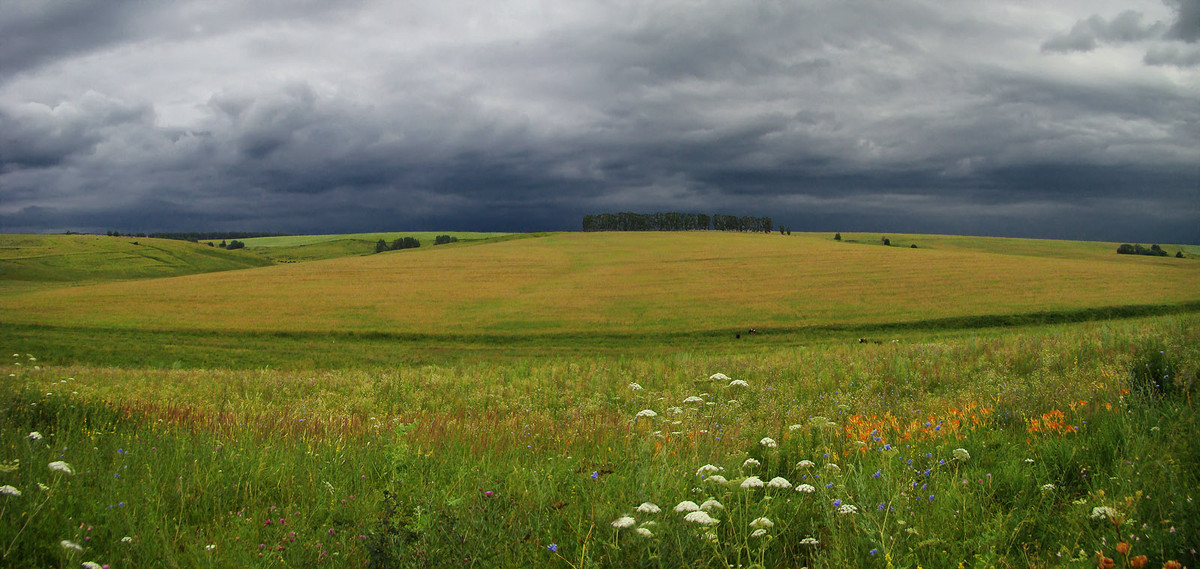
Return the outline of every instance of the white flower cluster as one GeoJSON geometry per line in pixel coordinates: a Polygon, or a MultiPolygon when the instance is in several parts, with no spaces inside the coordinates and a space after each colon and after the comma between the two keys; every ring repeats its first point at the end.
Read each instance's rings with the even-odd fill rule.
{"type": "Polygon", "coordinates": [[[48,467],[52,470],[61,472],[70,475],[75,474],[70,466],[70,465],[63,461],[55,461],[48,464],[48,467]]]}
{"type": "Polygon", "coordinates": [[[697,403],[704,403],[704,399],[700,397],[692,395],[687,398],[682,402],[686,404],[697,403]]]}
{"type": "Polygon", "coordinates": [[[787,489],[792,487],[792,485],[789,481],[782,477],[773,477],[766,485],[771,488],[783,489],[787,489]]]}
{"type": "Polygon", "coordinates": [[[769,437],[765,437],[760,440],[760,445],[761,445],[767,448],[777,448],[778,444],[775,440],[769,437]]]}
{"type": "Polygon", "coordinates": [[[815,487],[811,485],[807,484],[801,484],[796,487],[796,492],[811,493],[815,492],[815,487]]]}
{"type": "Polygon", "coordinates": [[[621,516],[612,522],[611,524],[614,528],[621,529],[625,529],[636,525],[636,520],[629,516],[621,516]]]}
{"type": "Polygon", "coordinates": [[[658,414],[654,411],[650,409],[647,409],[640,411],[635,415],[635,419],[638,418],[652,418],[657,417],[658,414]]]}
{"type": "Polygon", "coordinates": [[[704,526],[713,526],[719,524],[719,520],[712,518],[706,511],[697,510],[689,513],[684,517],[684,521],[704,526]]]}
{"type": "Polygon", "coordinates": [[[971,458],[969,453],[966,449],[962,448],[958,448],[953,451],[953,457],[957,460],[964,462],[971,458]]]}
{"type": "Polygon", "coordinates": [[[723,468],[710,464],[705,464],[697,470],[697,476],[702,476],[714,474],[723,470],[723,468]]]}
{"type": "Polygon", "coordinates": [[[661,510],[657,505],[649,502],[645,502],[639,505],[636,510],[640,513],[658,514],[661,510]]]}
{"type": "Polygon", "coordinates": [[[758,460],[751,458],[747,458],[743,463],[742,468],[751,468],[760,466],[762,464],[758,460]]]}
{"type": "Polygon", "coordinates": [[[727,387],[731,388],[736,387],[749,387],[748,383],[743,380],[734,380],[729,383],[727,387]]]}
{"type": "Polygon", "coordinates": [[[752,476],[745,479],[740,485],[742,489],[760,488],[764,486],[763,480],[756,476],[752,476]]]}
{"type": "Polygon", "coordinates": [[[0,495],[21,496],[21,492],[16,488],[10,485],[0,486],[0,495]]]}
{"type": "Polygon", "coordinates": [[[1090,518],[1094,520],[1116,520],[1119,514],[1112,508],[1105,506],[1094,507],[1091,513],[1090,518]]]}
{"type": "Polygon", "coordinates": [[[643,390],[643,387],[639,384],[635,382],[632,382],[627,385],[630,390],[637,391],[643,390]]]}

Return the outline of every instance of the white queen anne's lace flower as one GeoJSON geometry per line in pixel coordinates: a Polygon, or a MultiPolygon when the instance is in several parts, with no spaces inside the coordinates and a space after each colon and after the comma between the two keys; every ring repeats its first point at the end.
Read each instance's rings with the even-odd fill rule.
{"type": "Polygon", "coordinates": [[[63,461],[55,461],[48,464],[48,466],[50,469],[70,475],[74,473],[70,465],[63,461]]]}
{"type": "Polygon", "coordinates": [[[953,457],[958,460],[964,462],[971,458],[969,453],[966,449],[962,448],[958,448],[953,451],[953,457]]]}
{"type": "Polygon", "coordinates": [[[658,506],[652,503],[648,502],[644,502],[635,510],[640,513],[658,514],[661,510],[658,506]]]}
{"type": "Polygon", "coordinates": [[[811,493],[815,492],[815,487],[811,485],[807,484],[801,484],[796,487],[796,492],[811,493]]]}
{"type": "Polygon", "coordinates": [[[737,387],[744,387],[742,388],[749,387],[747,382],[743,380],[733,380],[726,386],[730,388],[737,387]]]}
{"type": "Polygon", "coordinates": [[[687,398],[682,402],[686,404],[699,403],[704,403],[704,399],[700,397],[692,395],[687,398]]]}
{"type": "Polygon", "coordinates": [[[16,488],[10,485],[4,485],[0,487],[0,495],[17,496],[21,496],[21,492],[16,488]]]}
{"type": "Polygon", "coordinates": [[[806,469],[810,469],[816,466],[813,461],[805,459],[800,461],[797,465],[798,468],[806,469]]]}
{"type": "Polygon", "coordinates": [[[756,488],[760,488],[764,486],[763,482],[758,476],[752,476],[747,478],[741,483],[740,487],[745,489],[756,488]]]}
{"type": "Polygon", "coordinates": [[[840,469],[840,468],[837,464],[833,463],[829,463],[824,466],[824,468],[829,471],[834,472],[841,470],[840,469]]]}
{"type": "Polygon", "coordinates": [[[64,549],[78,551],[83,551],[83,548],[78,543],[68,540],[63,540],[58,543],[64,549]]]}
{"type": "Polygon", "coordinates": [[[770,528],[774,526],[774,524],[769,518],[765,517],[759,517],[752,521],[749,525],[754,528],[761,529],[770,528]]]}
{"type": "Polygon", "coordinates": [[[714,474],[722,470],[722,468],[711,464],[705,464],[697,470],[697,476],[702,476],[714,474]]]}
{"type": "Polygon", "coordinates": [[[643,390],[643,387],[639,384],[635,382],[632,382],[627,385],[630,390],[637,391],[643,390]]]}
{"type": "Polygon", "coordinates": [[[818,540],[812,537],[807,537],[798,542],[802,545],[814,545],[814,546],[819,544],[818,540]]]}
{"type": "Polygon", "coordinates": [[[635,416],[635,418],[655,418],[658,414],[654,411],[650,409],[646,409],[638,412],[635,416]]]}
{"type": "Polygon", "coordinates": [[[704,526],[711,526],[719,524],[719,520],[712,518],[707,512],[698,510],[689,513],[684,517],[684,521],[704,526]]]}
{"type": "Polygon", "coordinates": [[[751,468],[760,466],[761,464],[759,461],[753,458],[747,458],[743,463],[742,468],[751,468]]]}
{"type": "Polygon", "coordinates": [[[714,499],[708,499],[700,505],[700,509],[704,511],[724,510],[725,508],[720,502],[714,499]]]}
{"type": "Polygon", "coordinates": [[[729,379],[729,377],[722,373],[719,372],[711,375],[709,379],[713,380],[724,381],[729,379]]]}
{"type": "Polygon", "coordinates": [[[760,440],[760,445],[761,445],[767,448],[777,448],[778,444],[775,440],[769,437],[765,437],[760,440]]]}
{"type": "Polygon", "coordinates": [[[681,513],[694,512],[699,510],[699,506],[694,502],[689,500],[686,500],[681,502],[674,507],[674,511],[677,513],[681,513]]]}
{"type": "Polygon", "coordinates": [[[750,536],[752,538],[758,538],[766,535],[768,530],[759,528],[753,531],[750,536]]]}
{"type": "Polygon", "coordinates": [[[791,424],[793,425],[789,425],[788,430],[790,431],[794,431],[802,429],[804,426],[800,424],[791,424]]]}
{"type": "Polygon", "coordinates": [[[728,480],[722,475],[717,474],[708,477],[706,481],[721,484],[727,484],[728,480]]]}
{"type": "Polygon", "coordinates": [[[37,431],[31,431],[27,436],[28,439],[35,441],[43,439],[43,435],[37,431]]]}
{"type": "Polygon", "coordinates": [[[613,521],[611,524],[614,528],[621,529],[632,527],[636,524],[636,520],[629,516],[622,516],[613,521]]]}
{"type": "Polygon", "coordinates": [[[1118,514],[1115,509],[1105,506],[1094,507],[1090,516],[1094,520],[1112,520],[1117,518],[1118,514]]]}
{"type": "Polygon", "coordinates": [[[849,504],[842,504],[838,509],[838,514],[849,515],[858,514],[858,509],[856,506],[849,504]]]}
{"type": "Polygon", "coordinates": [[[1048,483],[1041,486],[1041,490],[1044,492],[1048,492],[1053,490],[1056,488],[1054,484],[1050,483],[1048,483]]]}
{"type": "Polygon", "coordinates": [[[640,527],[635,530],[637,534],[645,538],[649,539],[655,537],[651,530],[645,527],[640,527]]]}
{"type": "Polygon", "coordinates": [[[83,562],[81,566],[85,569],[102,569],[102,566],[100,564],[90,561],[86,561],[88,562],[83,562]]]}
{"type": "Polygon", "coordinates": [[[793,487],[789,481],[782,477],[773,477],[767,484],[768,487],[772,488],[785,489],[793,487]]]}

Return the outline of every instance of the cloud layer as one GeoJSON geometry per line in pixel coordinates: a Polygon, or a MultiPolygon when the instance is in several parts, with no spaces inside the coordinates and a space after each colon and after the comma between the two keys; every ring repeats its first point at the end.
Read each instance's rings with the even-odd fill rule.
{"type": "Polygon", "coordinates": [[[604,211],[689,211],[769,216],[796,229],[910,231],[1200,243],[1200,2],[1067,2],[1044,8],[997,2],[654,2],[306,2],[287,8],[272,3],[178,2],[150,8],[140,2],[19,3],[0,11],[0,229],[6,232],[220,230],[317,232],[422,229],[576,229],[583,214],[604,211]]]}

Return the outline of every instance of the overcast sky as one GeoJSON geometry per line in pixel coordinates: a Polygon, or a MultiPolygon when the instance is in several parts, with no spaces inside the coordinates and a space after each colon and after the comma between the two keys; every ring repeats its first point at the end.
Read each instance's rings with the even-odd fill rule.
{"type": "Polygon", "coordinates": [[[0,0],[0,231],[7,233],[117,230],[134,232],[232,230],[314,233],[396,230],[577,230],[585,213],[672,211],[767,216],[796,230],[951,233],[1154,242],[1200,242],[1200,0],[961,0],[703,1],[266,1],[0,0]]]}

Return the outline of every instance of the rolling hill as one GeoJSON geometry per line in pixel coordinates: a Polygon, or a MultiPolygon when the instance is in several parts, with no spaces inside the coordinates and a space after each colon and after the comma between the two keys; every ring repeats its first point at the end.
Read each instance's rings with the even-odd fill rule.
{"type": "Polygon", "coordinates": [[[177,240],[89,235],[0,235],[0,293],[12,293],[39,289],[113,281],[155,278],[241,269],[271,265],[269,261],[242,251],[231,251],[200,244],[177,240]]]}
{"type": "MultiPolygon", "coordinates": [[[[0,297],[0,322],[76,327],[243,332],[339,332],[443,335],[645,334],[895,323],[1000,315],[1065,312],[1130,306],[1175,305],[1200,301],[1200,261],[1115,255],[1116,244],[938,236],[892,236],[894,247],[877,246],[879,235],[846,235],[848,241],[834,242],[829,236],[695,232],[687,233],[559,233],[538,238],[500,241],[472,247],[433,247],[243,270],[35,291],[0,297]]],[[[110,251],[96,265],[103,266],[127,259],[110,251]]],[[[237,254],[194,245],[188,252],[237,254]]],[[[104,273],[133,273],[132,269],[95,269],[104,273]]]]}

